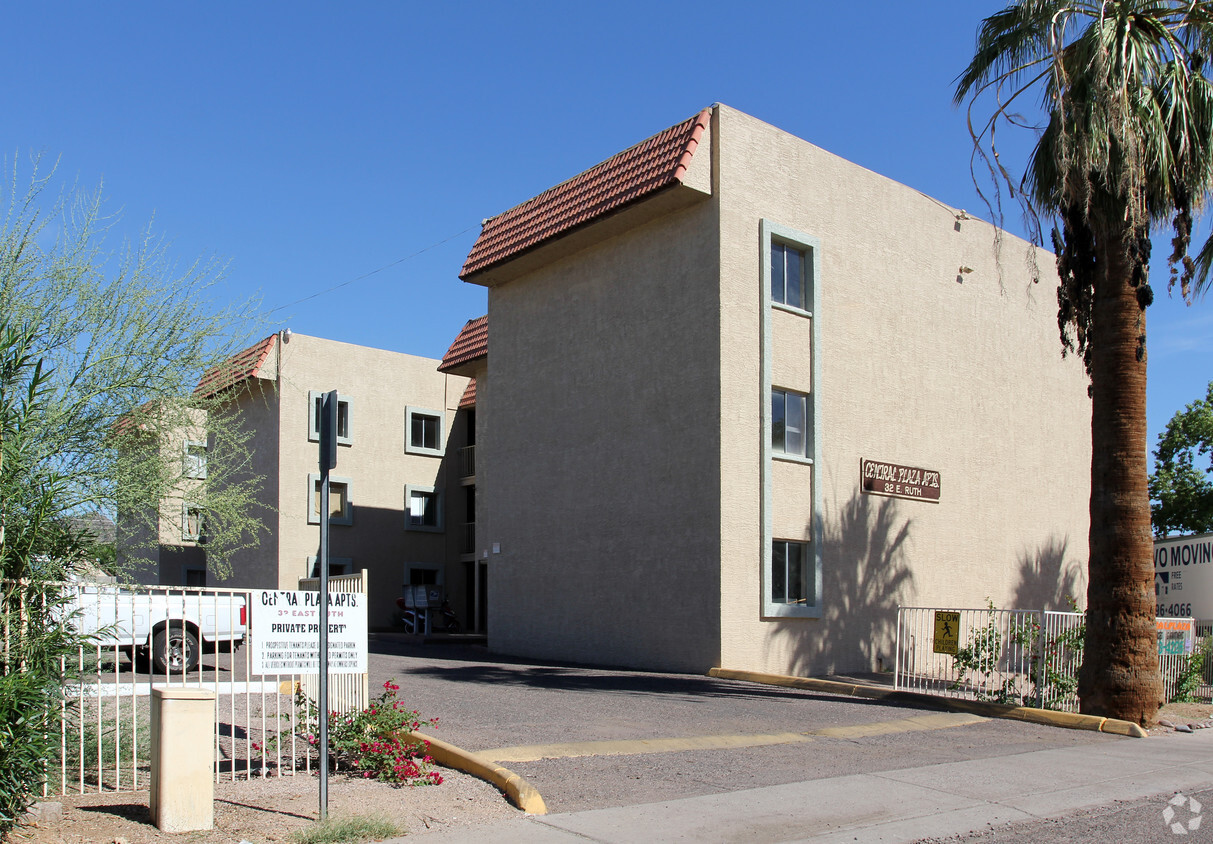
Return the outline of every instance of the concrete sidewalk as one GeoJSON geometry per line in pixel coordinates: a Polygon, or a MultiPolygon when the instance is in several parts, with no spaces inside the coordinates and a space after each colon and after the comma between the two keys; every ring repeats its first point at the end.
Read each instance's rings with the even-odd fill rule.
{"type": "Polygon", "coordinates": [[[985,830],[993,825],[1060,817],[1116,802],[1158,797],[1160,810],[1170,795],[1213,787],[1213,730],[1112,741],[1105,744],[1036,751],[1023,754],[824,779],[658,803],[543,816],[532,816],[479,828],[425,835],[429,842],[635,842],[642,841],[769,842],[909,842],[985,830]]]}

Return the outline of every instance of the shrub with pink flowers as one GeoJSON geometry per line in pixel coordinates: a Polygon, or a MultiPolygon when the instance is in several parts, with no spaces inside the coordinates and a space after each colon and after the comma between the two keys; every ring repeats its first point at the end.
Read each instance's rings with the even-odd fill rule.
{"type": "MultiPolygon", "coordinates": [[[[405,740],[404,735],[420,728],[438,726],[438,718],[426,719],[397,699],[399,686],[389,680],[384,683],[382,693],[360,712],[343,714],[335,711],[330,714],[328,735],[330,762],[339,770],[343,767],[355,775],[401,785],[436,785],[443,783],[443,777],[433,766],[433,759],[428,752],[428,742],[416,743],[405,740]]],[[[312,749],[319,745],[317,705],[300,690],[296,691],[295,704],[300,713],[300,722],[307,725],[301,737],[312,749]]],[[[254,748],[263,752],[280,745],[283,734],[270,739],[265,747],[254,743],[254,748]]]]}
{"type": "Polygon", "coordinates": [[[344,761],[367,778],[377,778],[386,782],[415,785],[440,784],[443,780],[441,774],[432,768],[433,759],[428,753],[428,743],[416,744],[403,740],[403,734],[422,728],[437,726],[438,718],[426,719],[397,699],[398,686],[390,681],[384,682],[384,691],[367,708],[356,714],[331,714],[329,726],[329,751],[340,761],[344,761]]]}

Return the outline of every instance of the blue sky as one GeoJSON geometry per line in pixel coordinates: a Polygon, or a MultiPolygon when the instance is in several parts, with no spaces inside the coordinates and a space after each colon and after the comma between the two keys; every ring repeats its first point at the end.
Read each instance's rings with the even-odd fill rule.
{"type": "MultiPolygon", "coordinates": [[[[990,217],[972,186],[965,112],[951,105],[952,82],[971,56],[977,25],[1003,4],[983,0],[865,3],[459,3],[50,3],[8,4],[0,37],[0,133],[6,163],[40,152],[59,161],[60,173],[88,188],[100,183],[131,233],[153,218],[181,261],[216,255],[229,263],[221,294],[237,301],[259,292],[273,327],[437,358],[465,320],[486,312],[485,292],[456,278],[482,218],[496,214],[717,101],[728,104],[979,217],[990,217]]],[[[1149,310],[1150,444],[1174,411],[1203,394],[1213,374],[1213,298],[1190,308],[1165,296],[1165,267],[1154,268],[1159,302],[1149,310]]],[[[1015,213],[1007,228],[1021,232],[1015,213]]]]}

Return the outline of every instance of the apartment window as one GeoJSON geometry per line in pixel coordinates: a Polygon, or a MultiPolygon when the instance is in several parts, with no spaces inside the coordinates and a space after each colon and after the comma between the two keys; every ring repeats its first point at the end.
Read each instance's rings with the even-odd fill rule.
{"type": "Polygon", "coordinates": [[[183,477],[193,479],[205,479],[207,475],[207,445],[205,441],[185,440],[183,444],[183,477]]]}
{"type": "Polygon", "coordinates": [[[182,507],[182,540],[187,541],[200,542],[204,541],[205,527],[204,509],[196,504],[184,503],[182,507]]]}
{"type": "Polygon", "coordinates": [[[207,573],[205,569],[193,568],[187,568],[184,573],[185,575],[185,587],[205,588],[207,584],[207,573]]]}
{"type": "Polygon", "coordinates": [[[434,487],[408,485],[405,489],[406,528],[410,530],[418,530],[439,531],[443,530],[442,496],[434,487]]]}
{"type": "Polygon", "coordinates": [[[823,449],[822,401],[819,346],[822,244],[819,238],[766,218],[759,221],[761,271],[755,288],[766,305],[760,312],[760,368],[757,395],[764,397],[762,436],[762,545],[761,613],[763,618],[822,618],[822,483],[816,471],[823,449]],[[787,389],[775,380],[775,372],[787,372],[789,362],[800,375],[790,383],[812,389],[801,393],[787,389]],[[783,530],[792,530],[796,541],[777,538],[783,530]],[[792,495],[795,500],[779,501],[777,495],[792,495]]]}
{"type": "Polygon", "coordinates": [[[808,280],[806,276],[808,264],[805,251],[779,241],[771,241],[771,302],[802,310],[807,310],[807,298],[808,280]]]}
{"type": "MultiPolygon", "coordinates": [[[[352,445],[351,411],[352,401],[350,397],[338,394],[337,421],[337,444],[347,446],[352,445]]],[[[319,441],[319,436],[323,397],[325,393],[321,391],[309,391],[309,400],[310,415],[309,422],[309,441],[319,441]]]]}
{"type": "Polygon", "coordinates": [[[815,577],[810,570],[809,563],[811,559],[808,543],[782,540],[774,540],[772,550],[772,561],[770,587],[770,601],[775,604],[803,606],[813,606],[816,602],[815,589],[815,577]]]}
{"type": "MultiPolygon", "coordinates": [[[[353,563],[352,558],[344,557],[329,557],[329,577],[351,574],[354,573],[353,563]]],[[[320,575],[319,556],[308,556],[307,569],[308,573],[307,577],[314,578],[318,578],[320,575]]]]}
{"type": "MultiPolygon", "coordinates": [[[[352,504],[351,497],[352,483],[350,479],[330,476],[330,525],[352,525],[352,504]]],[[[308,513],[308,524],[319,524],[321,511],[321,482],[319,474],[309,474],[308,513]]]]}
{"type": "Polygon", "coordinates": [[[443,456],[443,436],[445,428],[445,416],[443,412],[414,407],[406,407],[406,424],[405,449],[407,453],[435,456],[443,456]]]}
{"type": "Polygon", "coordinates": [[[790,391],[772,388],[771,396],[772,454],[785,455],[809,459],[807,424],[809,403],[806,395],[790,391]]]}

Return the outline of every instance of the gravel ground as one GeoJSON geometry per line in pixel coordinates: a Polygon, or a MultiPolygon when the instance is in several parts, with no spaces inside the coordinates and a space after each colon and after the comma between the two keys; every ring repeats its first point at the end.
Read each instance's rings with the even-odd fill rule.
{"type": "MultiPolygon", "coordinates": [[[[243,840],[256,844],[289,840],[290,833],[307,827],[318,818],[319,780],[315,774],[219,783],[215,793],[215,826],[212,831],[177,834],[160,832],[150,821],[147,791],[53,797],[63,803],[62,817],[19,827],[11,838],[17,844],[141,844],[148,842],[186,844],[235,844],[243,840]]],[[[460,772],[438,767],[444,778],[442,785],[397,788],[371,780],[332,776],[329,782],[329,814],[334,817],[361,815],[388,818],[401,829],[400,835],[470,827],[522,815],[493,786],[460,772]]]]}

